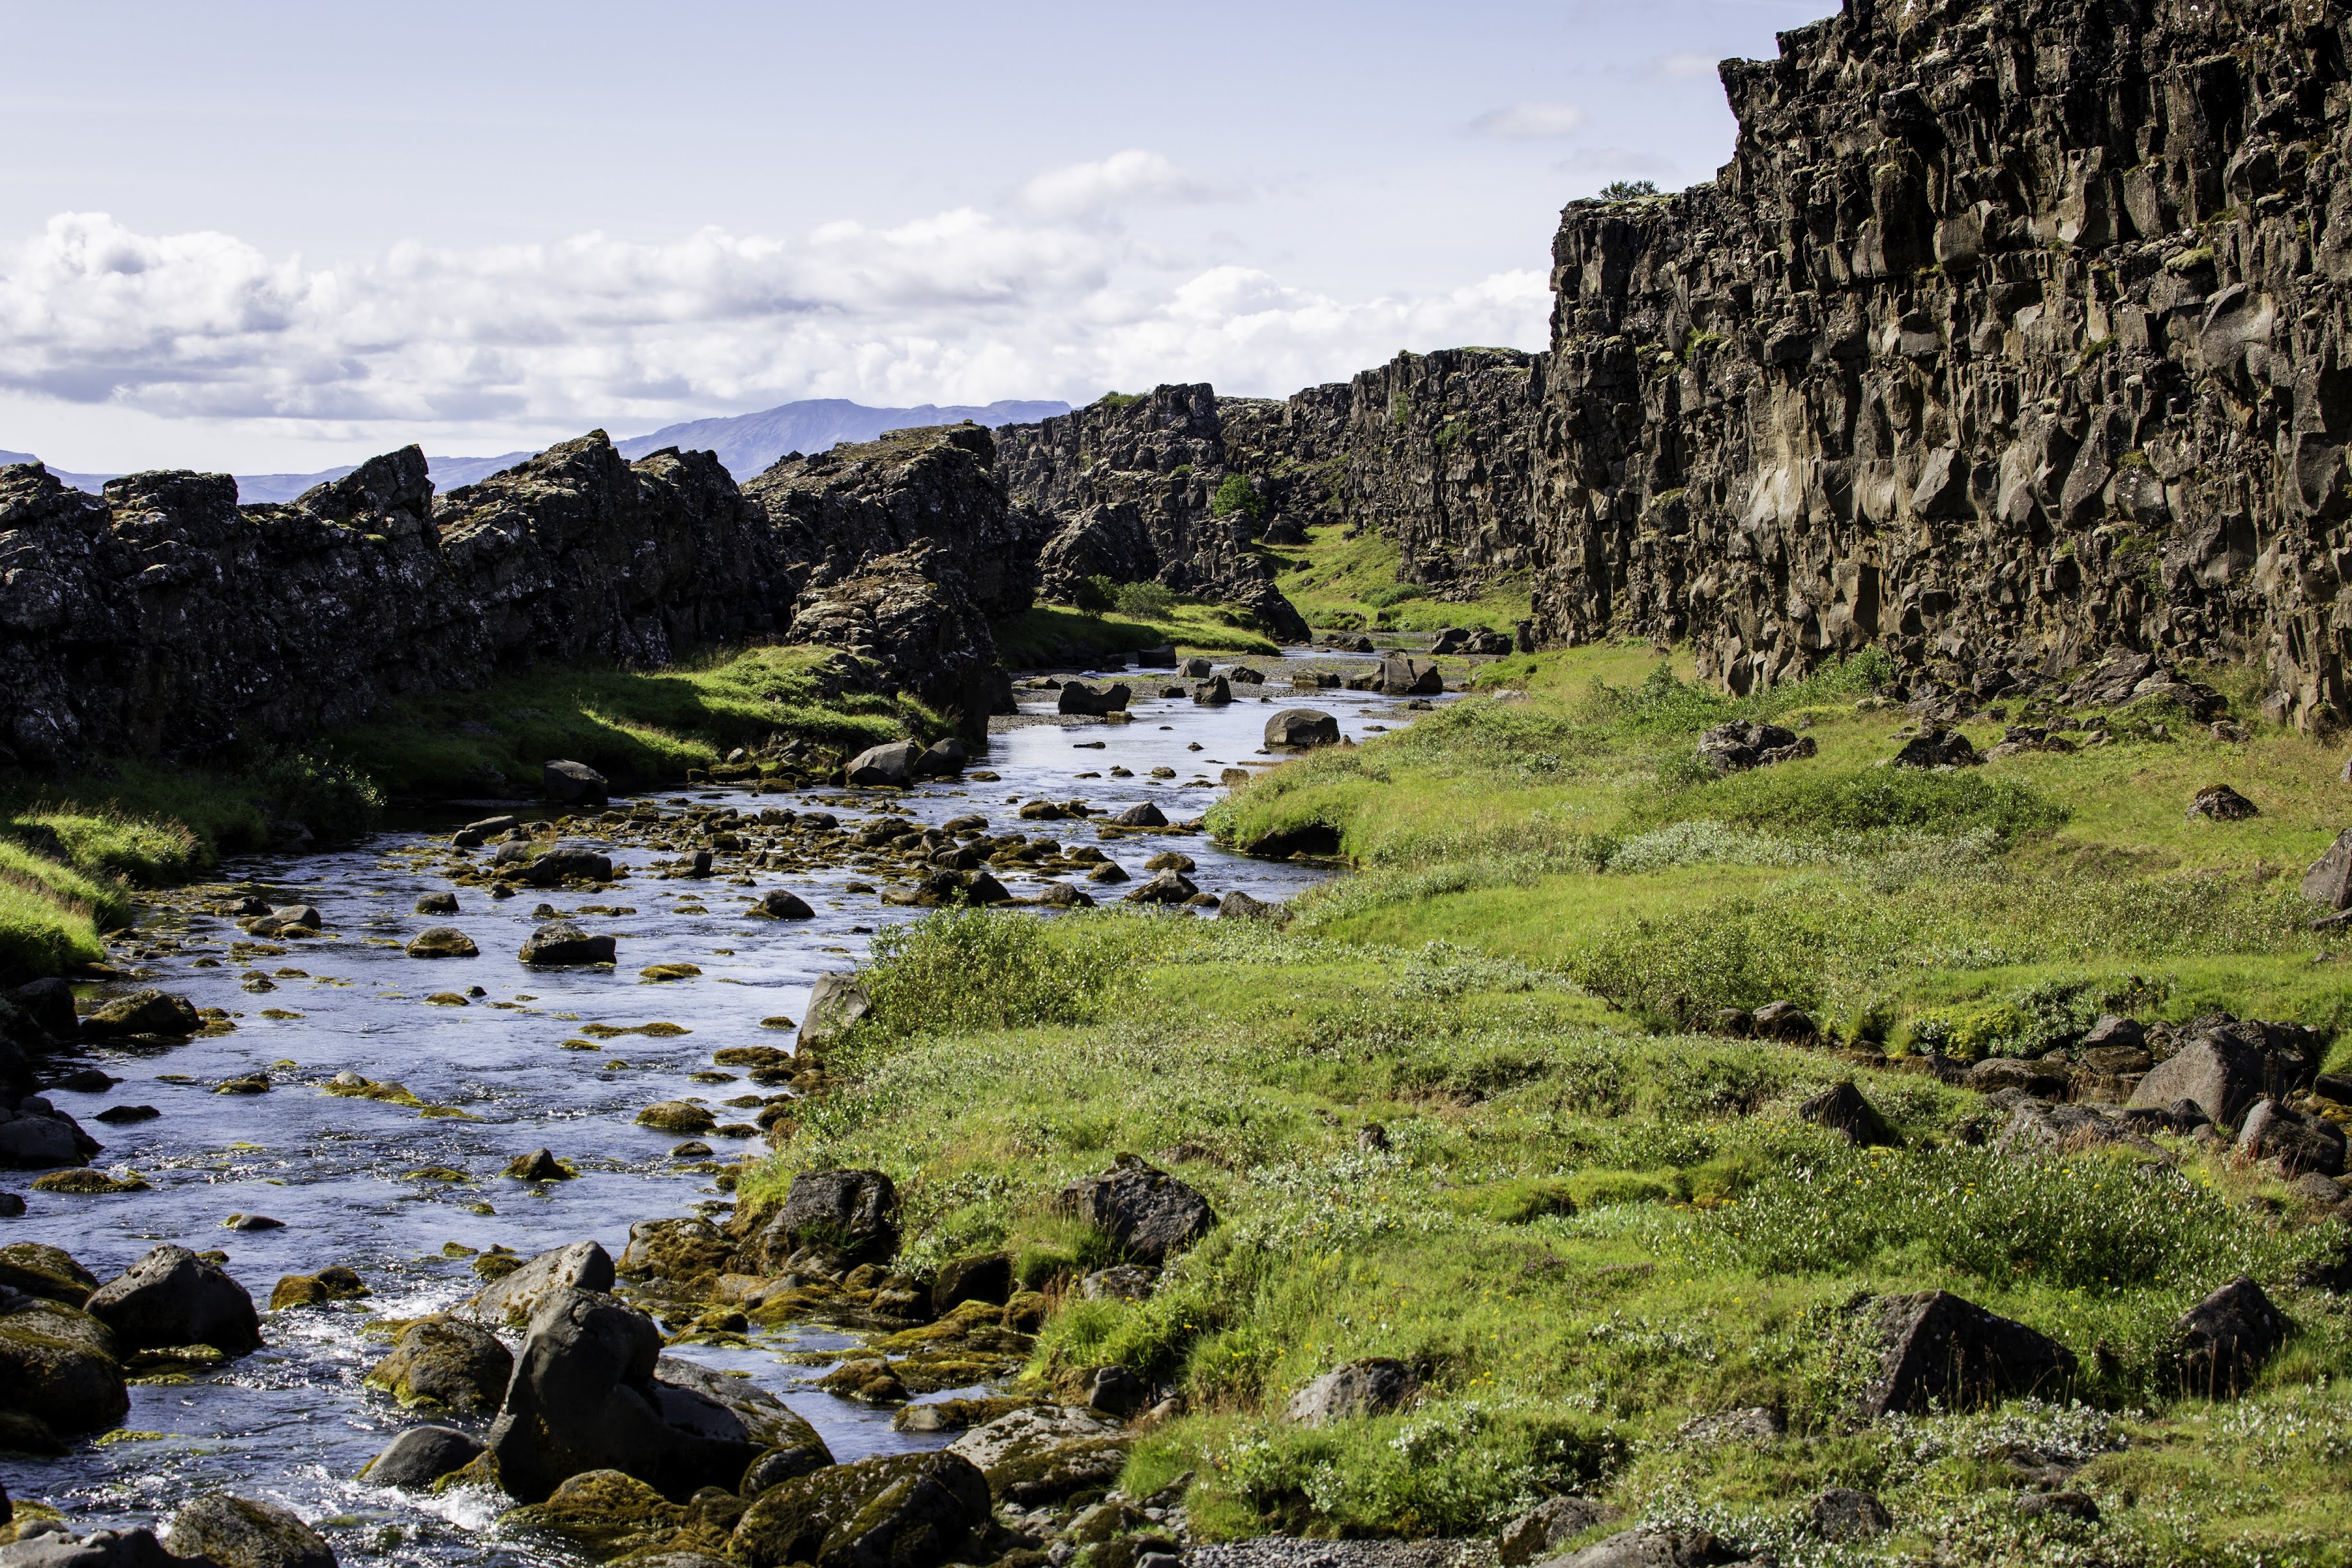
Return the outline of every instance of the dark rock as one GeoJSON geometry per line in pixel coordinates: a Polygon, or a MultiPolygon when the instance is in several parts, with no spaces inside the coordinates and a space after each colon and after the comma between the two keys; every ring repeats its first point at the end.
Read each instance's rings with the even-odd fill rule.
{"type": "Polygon", "coordinates": [[[1199,893],[1199,889],[1180,872],[1170,870],[1160,873],[1131,889],[1125,897],[1127,902],[1140,904],[1176,905],[1185,903],[1199,893]]]}
{"type": "Polygon", "coordinates": [[[72,1534],[40,1531],[18,1535],[15,1543],[0,1549],[0,1568],[189,1568],[190,1563],[205,1563],[209,1559],[190,1559],[166,1550],[148,1529],[124,1531],[102,1530],[77,1539],[72,1534]]]}
{"type": "Polygon", "coordinates": [[[1087,1380],[1087,1405],[1091,1408],[1122,1419],[1131,1418],[1151,1402],[1151,1388],[1128,1368],[1114,1365],[1096,1369],[1087,1380]]]}
{"type": "Polygon", "coordinates": [[[419,959],[467,958],[478,956],[479,949],[470,937],[453,927],[434,927],[420,932],[406,944],[406,955],[419,959]]]}
{"type": "Polygon", "coordinates": [[[1065,883],[1048,880],[1040,886],[1035,896],[1039,905],[1056,908],[1095,908],[1095,900],[1082,890],[1065,883]]]}
{"type": "Polygon", "coordinates": [[[11,1437],[11,1447],[31,1447],[27,1436],[44,1448],[63,1449],[53,1435],[107,1430],[121,1422],[130,1406],[121,1359],[129,1352],[103,1321],[71,1305],[0,1289],[0,1412],[31,1427],[11,1437]]]}
{"type": "Polygon", "coordinates": [[[52,1038],[61,1041],[72,1040],[81,1029],[70,983],[51,975],[16,987],[7,996],[17,1011],[52,1038]]]}
{"type": "Polygon", "coordinates": [[[390,1354],[367,1372],[367,1387],[383,1390],[404,1405],[421,1405],[461,1416],[496,1411],[515,1372],[515,1357],[490,1330],[458,1317],[425,1317],[402,1329],[390,1354]]]}
{"type": "Polygon", "coordinates": [[[1115,1481],[1125,1463],[1129,1441],[1120,1420],[1080,1406],[1031,1406],[999,1416],[957,1438],[947,1450],[966,1458],[982,1472],[992,1493],[997,1498],[1030,1505],[1058,1500],[1075,1492],[1102,1489],[1115,1481]]]}
{"type": "Polygon", "coordinates": [[[785,1260],[804,1247],[822,1247],[838,1253],[846,1262],[884,1262],[896,1253],[898,1242],[896,1188],[887,1174],[874,1170],[827,1170],[801,1173],[793,1177],[783,1205],[740,1247],[740,1260],[751,1266],[740,1271],[764,1274],[780,1272],[785,1260]]]}
{"type": "Polygon", "coordinates": [[[534,888],[551,888],[571,882],[605,883],[613,879],[613,865],[608,856],[582,847],[556,846],[544,849],[522,864],[513,874],[515,880],[534,888]]]}
{"type": "Polygon", "coordinates": [[[2208,1397],[2235,1396],[2294,1329],[2256,1282],[2242,1275],[2191,1308],[2177,1323],[2183,1341],[2183,1380],[2188,1391],[2208,1397]]]}
{"type": "Polygon", "coordinates": [[[2247,1114],[2236,1142],[2236,1152],[2251,1160],[2273,1163],[2287,1176],[2313,1173],[2331,1177],[2340,1174],[2345,1169],[2347,1139],[2342,1130],[2323,1118],[2296,1111],[2272,1099],[2259,1100],[2247,1114]]]}
{"type": "Polygon", "coordinates": [[[1058,695],[1057,711],[1064,714],[1098,716],[1126,710],[1132,698],[1131,689],[1124,683],[1114,683],[1099,689],[1075,679],[1063,685],[1058,695]]]}
{"type": "Polygon", "coordinates": [[[942,1317],[964,1302],[975,1300],[1001,1305],[1010,1299],[1014,1284],[1011,1257],[1002,1253],[989,1253],[961,1258],[941,1266],[932,1288],[932,1306],[942,1317]]]}
{"type": "Polygon", "coordinates": [[[1772,1001],[1759,1006],[1750,1016],[1750,1025],[1754,1034],[1759,1037],[1802,1041],[1813,1038],[1819,1032],[1811,1017],[1794,1004],[1787,1001],[1772,1001]]]}
{"type": "Polygon", "coordinates": [[[748,1467],[737,1489],[741,1498],[755,1499],[770,1489],[835,1464],[833,1455],[821,1444],[772,1448],[762,1453],[748,1467]]]}
{"type": "Polygon", "coordinates": [[[277,1505],[215,1492],[182,1507],[163,1540],[166,1549],[179,1556],[205,1559],[225,1568],[336,1568],[336,1558],[327,1542],[299,1517],[277,1505]]]}
{"type": "Polygon", "coordinates": [[[2282,1098],[2310,1084],[2324,1046],[2316,1034],[2300,1026],[2247,1021],[2217,1023],[2194,1028],[2179,1049],[2148,1071],[2126,1102],[2132,1107],[2168,1107],[2179,1100],[2192,1100],[2217,1123],[2233,1127],[2261,1097],[2282,1098]]]}
{"type": "Polygon", "coordinates": [[[485,1451],[482,1442],[455,1427],[427,1425],[402,1432],[361,1471],[358,1479],[376,1485],[422,1491],[439,1479],[467,1466],[485,1451]]]}
{"type": "Polygon", "coordinates": [[[941,777],[960,774],[971,765],[971,750],[961,740],[950,736],[929,746],[918,761],[915,771],[920,776],[941,777]]]}
{"type": "Polygon", "coordinates": [[[1318,1427],[1338,1420],[1387,1413],[1402,1406],[1416,1391],[1419,1381],[1403,1363],[1388,1358],[1374,1358],[1350,1363],[1315,1379],[1296,1393],[1286,1405],[1285,1419],[1297,1424],[1318,1427]]]}
{"type": "Polygon", "coordinates": [[[866,787],[883,785],[904,787],[915,781],[924,749],[919,742],[908,741],[877,745],[856,755],[845,767],[845,783],[866,787]]]}
{"type": "Polygon", "coordinates": [[[574,967],[614,963],[616,954],[616,940],[609,934],[592,935],[572,920],[557,920],[539,926],[523,943],[519,955],[523,963],[538,967],[574,967]]]}
{"type": "Polygon", "coordinates": [[[1340,738],[1339,722],[1335,716],[1318,710],[1298,708],[1279,710],[1267,721],[1263,739],[1269,749],[1307,749],[1336,745],[1340,738]]]}
{"type": "Polygon", "coordinates": [[[1553,1560],[1548,1568],[1713,1568],[1732,1563],[1737,1555],[1709,1532],[1644,1525],[1612,1536],[1571,1554],[1553,1560]]]}
{"type": "Polygon", "coordinates": [[[542,790],[549,799],[564,804],[598,806],[604,805],[609,798],[610,787],[608,780],[593,767],[570,760],[548,760],[542,766],[542,790]]]}
{"type": "Polygon", "coordinates": [[[1894,766],[1923,769],[1951,766],[1972,766],[1982,761],[1966,734],[1955,729],[1936,725],[1911,739],[1900,749],[1893,760],[1894,766]]]}
{"type": "Polygon", "coordinates": [[[1131,827],[1160,827],[1168,826],[1168,820],[1154,803],[1146,801],[1129,807],[1108,819],[1114,826],[1131,827]]]}
{"type": "Polygon", "coordinates": [[[1559,1555],[1568,1543],[1600,1520],[1599,1507],[1586,1499],[1564,1496],[1549,1499],[1513,1520],[1502,1530],[1497,1541],[1497,1559],[1507,1568],[1522,1568],[1559,1555]]]}
{"type": "Polygon", "coordinates": [[[1229,680],[1225,676],[1216,675],[1196,685],[1191,692],[1192,700],[1197,705],[1213,706],[1230,705],[1234,700],[1229,680]]]}
{"type": "Polygon", "coordinates": [[[88,1135],[69,1114],[57,1109],[43,1096],[25,1096],[12,1110],[0,1106],[0,1167],[32,1170],[86,1167],[89,1156],[100,1152],[102,1146],[88,1135]]]}
{"type": "Polygon", "coordinates": [[[1707,731],[1697,743],[1697,758],[1718,773],[1742,772],[1815,754],[1818,748],[1812,738],[1779,726],[1747,721],[1734,721],[1707,731]]]}
{"type": "Polygon", "coordinates": [[[814,919],[814,911],[806,901],[788,890],[773,889],[763,895],[753,907],[753,912],[772,919],[797,921],[814,919]]]}
{"type": "Polygon", "coordinates": [[[1882,1502],[1869,1492],[1848,1488],[1832,1488],[1814,1499],[1810,1516],[1814,1532],[1828,1542],[1855,1542],[1874,1539],[1893,1527],[1893,1518],[1882,1502]]]}
{"type": "Polygon", "coordinates": [[[1901,1142],[1881,1114],[1852,1082],[1841,1083],[1800,1105],[1798,1114],[1801,1119],[1843,1134],[1849,1142],[1856,1146],[1899,1146],[1901,1142]]]}
{"type": "Polygon", "coordinates": [[[32,1297],[51,1300],[79,1310],[83,1308],[100,1282],[64,1250],[42,1244],[19,1242],[0,1247],[0,1287],[32,1297]]]}
{"type": "Polygon", "coordinates": [[[1083,1179],[1063,1189],[1053,1201],[1055,1210],[1097,1226],[1130,1255],[1156,1264],[1201,1237],[1216,1224],[1216,1216],[1207,1200],[1183,1182],[1130,1155],[1121,1155],[1110,1169],[1097,1176],[1083,1179]]]}
{"type": "Polygon", "coordinates": [[[2185,815],[2190,819],[2203,817],[2221,822],[2231,822],[2250,819],[2261,814],[2254,804],[2227,785],[2213,785],[2200,792],[2193,799],[2185,815]]]}
{"type": "Polygon", "coordinates": [[[2352,828],[2340,833],[2326,853],[2306,870],[2300,885],[2305,898],[2336,910],[2352,910],[2352,828]]]}
{"type": "Polygon", "coordinates": [[[966,1558],[970,1543],[990,1522],[990,1492],[982,1472],[957,1453],[905,1454],[831,1467],[764,1490],[744,1513],[730,1542],[729,1555],[746,1568],[782,1568],[804,1563],[817,1568],[931,1568],[966,1558]]]}
{"type": "Polygon", "coordinates": [[[1883,1347],[1879,1370],[1863,1394],[1862,1414],[1872,1418],[1893,1412],[1917,1412],[1937,1402],[1947,1409],[1965,1409],[2030,1393],[2054,1398],[2074,1374],[2074,1357],[2063,1346],[2024,1325],[1999,1316],[1943,1290],[1880,1299],[1874,1307],[1874,1326],[1883,1347]]]}
{"type": "Polygon", "coordinates": [[[2012,1089],[2037,1099],[2056,1100],[2065,1098],[2068,1085],[2066,1078],[2042,1062],[2003,1058],[1988,1058],[1969,1068],[1965,1080],[1968,1087],[1987,1095],[2012,1089]]]}
{"type": "Polygon", "coordinates": [[[540,1148],[511,1161],[504,1173],[509,1177],[529,1181],[560,1181],[572,1179],[575,1173],[567,1168],[547,1148],[540,1148]]]}
{"type": "Polygon", "coordinates": [[[2144,1026],[2130,1018],[2105,1013],[2097,1018],[2079,1044],[2084,1053],[2108,1048],[2117,1048],[2145,1051],[2147,1044],[2147,1032],[2144,1026]]]}
{"type": "Polygon", "coordinates": [[[1391,654],[1383,658],[1379,668],[1377,689],[1388,696],[1432,696],[1444,691],[1442,674],[1433,660],[1416,659],[1401,654],[1391,654]]]}
{"type": "Polygon", "coordinates": [[[1286,903],[1263,901],[1237,889],[1225,894],[1219,901],[1218,915],[1220,919],[1254,920],[1286,924],[1291,914],[1286,903]]]}
{"type": "Polygon", "coordinates": [[[616,1268],[625,1277],[658,1279],[684,1284],[708,1279],[725,1270],[736,1244],[709,1221],[697,1216],[637,1222],[631,1226],[629,1242],[616,1268]]]}
{"type": "Polygon", "coordinates": [[[467,1301],[465,1310],[477,1319],[492,1325],[513,1327],[527,1323],[542,1297],[565,1289],[598,1293],[611,1289],[616,1277],[612,1258],[597,1242],[583,1240],[543,1253],[486,1287],[467,1301]]]}
{"type": "Polygon", "coordinates": [[[133,1351],[196,1344],[209,1345],[234,1358],[261,1347],[258,1318],[249,1294],[222,1269],[186,1248],[168,1244],[153,1248],[122,1275],[96,1290],[86,1304],[89,1314],[105,1323],[126,1350],[133,1351]]]}
{"type": "Polygon", "coordinates": [[[199,1033],[204,1024],[194,1005],[184,997],[170,995],[155,988],[143,988],[104,1002],[81,1021],[80,1031],[87,1038],[106,1039],[142,1035],[182,1037],[199,1033]]]}
{"type": "Polygon", "coordinates": [[[872,1003],[855,972],[828,972],[818,975],[800,1029],[796,1037],[796,1047],[803,1052],[827,1042],[867,1015],[872,1003]]]}
{"type": "Polygon", "coordinates": [[[443,891],[422,895],[415,904],[414,912],[422,915],[455,915],[460,912],[458,900],[453,892],[443,891]]]}

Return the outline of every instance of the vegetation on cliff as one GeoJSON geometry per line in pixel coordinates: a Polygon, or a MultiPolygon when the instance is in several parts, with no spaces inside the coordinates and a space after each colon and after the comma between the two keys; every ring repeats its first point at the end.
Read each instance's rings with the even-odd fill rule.
{"type": "Polygon", "coordinates": [[[1267,553],[1277,564],[1276,586],[1317,629],[1434,632],[1447,627],[1488,628],[1508,633],[1532,612],[1526,574],[1498,579],[1467,602],[1436,599],[1424,585],[1403,581],[1403,557],[1398,544],[1377,531],[1332,524],[1305,529],[1306,543],[1294,546],[1267,546],[1267,553]]]}

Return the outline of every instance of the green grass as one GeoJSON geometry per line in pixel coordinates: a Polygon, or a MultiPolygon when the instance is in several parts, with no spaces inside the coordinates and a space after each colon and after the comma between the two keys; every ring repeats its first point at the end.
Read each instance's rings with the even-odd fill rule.
{"type": "Polygon", "coordinates": [[[1306,545],[1264,547],[1277,567],[1276,585],[1315,628],[1411,632],[1433,632],[1451,626],[1488,627],[1507,633],[1531,614],[1528,584],[1524,575],[1496,586],[1467,603],[1440,601],[1421,585],[1401,583],[1402,552],[1395,544],[1370,529],[1350,540],[1343,524],[1309,528],[1306,545]]]}
{"type": "Polygon", "coordinates": [[[1014,668],[1077,662],[1104,654],[1131,654],[1139,650],[1174,645],[1180,651],[1276,656],[1281,646],[1247,624],[1236,611],[1180,598],[1165,618],[1145,619],[1115,613],[1093,614],[1069,606],[1041,604],[1022,616],[995,623],[993,631],[1003,662],[1014,668]]]}
{"type": "Polygon", "coordinates": [[[1896,1512],[1897,1534],[1835,1562],[1912,1561],[1924,1542],[1964,1542],[1966,1562],[2342,1563],[2352,1311],[2289,1280],[2328,1240],[2294,1209],[2251,1205],[2256,1176],[2177,1143],[2168,1168],[2098,1155],[2013,1163],[1961,1139],[1980,1101],[1925,1074],[1853,1068],[1822,1053],[1685,1036],[1645,1037],[1556,973],[1462,945],[1396,949],[1251,927],[1105,911],[1038,924],[1021,913],[954,911],[930,917],[884,954],[870,979],[898,1010],[888,1027],[859,1031],[826,1063],[838,1086],[809,1104],[777,1157],[745,1178],[744,1203],[773,1203],[794,1170],[876,1165],[899,1184],[909,1268],[1001,1247],[1033,1287],[1054,1287],[1116,1258],[1107,1238],[1050,1213],[1055,1192],[1127,1151],[1160,1160],[1211,1197],[1221,1223],[1139,1304],[1060,1298],[1024,1377],[1065,1393],[1110,1363],[1179,1386],[1187,1413],[1139,1442],[1123,1485],[1139,1496],[1192,1470],[1191,1519],[1201,1534],[1459,1535],[1488,1531],[1534,1499],[1578,1488],[1611,1510],[1601,1535],[1643,1517],[1705,1523],[1748,1549],[1803,1545],[1797,1521],[1825,1485],[1870,1486],[1896,1512]],[[1856,1425],[1869,1295],[1944,1287],[2059,1338],[2084,1369],[2054,1402],[1856,1425]],[[2181,1392],[2169,1324],[2186,1306],[2242,1269],[2271,1288],[2301,1329],[2242,1403],[2218,1406],[2181,1392]],[[1370,1354],[1401,1358],[1424,1380],[1413,1408],[1310,1432],[1278,1418],[1291,1393],[1331,1367],[1370,1354]],[[2010,1452],[2076,1456],[2106,1518],[2073,1544],[2017,1522],[2010,1452]],[[1797,1104],[1851,1076],[1906,1139],[1903,1151],[1860,1154],[1796,1118],[1797,1104]],[[1761,1447],[1688,1448],[1674,1436],[1692,1416],[1758,1405],[1781,1414],[1790,1436],[1761,1447]],[[947,977],[981,976],[961,1007],[947,977]],[[1117,977],[1075,994],[1070,975],[1117,977]]]}
{"type": "Polygon", "coordinates": [[[789,647],[713,653],[659,672],[545,667],[473,690],[411,700],[335,738],[338,752],[391,794],[404,795],[494,795],[537,789],[545,760],[562,756],[594,766],[623,787],[639,787],[716,764],[732,749],[779,735],[845,754],[913,732],[927,738],[945,731],[943,721],[906,699],[852,695],[828,696],[818,668],[832,656],[827,648],[789,647]]]}

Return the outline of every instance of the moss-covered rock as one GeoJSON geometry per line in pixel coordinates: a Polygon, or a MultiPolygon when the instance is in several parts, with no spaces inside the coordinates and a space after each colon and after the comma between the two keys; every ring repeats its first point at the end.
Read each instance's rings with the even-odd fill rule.
{"type": "Polygon", "coordinates": [[[550,1534],[597,1557],[613,1557],[667,1542],[686,1520],[686,1508],[669,1501],[647,1483],[617,1470],[601,1469],[577,1474],[560,1483],[545,1500],[506,1513],[501,1523],[550,1534]]]}
{"type": "Polygon", "coordinates": [[[62,1249],[35,1243],[16,1243],[0,1247],[0,1286],[79,1310],[96,1289],[100,1281],[62,1249]]]}
{"type": "Polygon", "coordinates": [[[663,1279],[684,1285],[713,1286],[733,1253],[735,1244],[711,1223],[697,1216],[638,1222],[631,1226],[629,1243],[616,1267],[622,1275],[663,1279]]]}
{"type": "Polygon", "coordinates": [[[716,1117],[706,1108],[685,1100],[654,1103],[642,1110],[635,1118],[636,1123],[681,1136],[697,1136],[711,1132],[717,1125],[716,1117]]]}
{"type": "Polygon", "coordinates": [[[965,1434],[947,1450],[968,1459],[982,1471],[994,1496],[1027,1505],[1056,1500],[1081,1490],[1110,1485],[1123,1467],[1129,1442],[1118,1420],[1084,1407],[1042,1405],[1016,1411],[965,1434]]]}
{"type": "Polygon", "coordinates": [[[41,1445],[41,1431],[63,1434],[106,1430],[120,1424],[129,1408],[127,1386],[118,1342],[105,1324],[86,1313],[55,1301],[13,1297],[16,1310],[0,1316],[0,1407],[38,1426],[26,1428],[27,1442],[41,1445]]]}
{"type": "Polygon", "coordinates": [[[746,1510],[730,1541],[730,1553],[747,1568],[779,1568],[802,1562],[821,1568],[860,1568],[868,1563],[889,1563],[894,1568],[929,1568],[960,1558],[990,1518],[987,1482],[969,1461],[950,1452],[887,1457],[835,1466],[768,1489],[746,1510]]]}
{"type": "Polygon", "coordinates": [[[292,1275],[282,1277],[273,1289],[269,1304],[271,1310],[325,1304],[368,1296],[371,1292],[354,1271],[341,1266],[331,1266],[314,1275],[292,1275]]]}
{"type": "Polygon", "coordinates": [[[163,1541],[166,1550],[179,1556],[204,1559],[226,1568],[336,1568],[336,1557],[325,1541],[298,1516],[276,1505],[217,1492],[199,1499],[181,1510],[163,1541]]]}
{"type": "Polygon", "coordinates": [[[488,1329],[464,1320],[434,1315],[404,1327],[391,1353],[366,1374],[366,1384],[392,1395],[404,1405],[462,1414],[494,1411],[501,1401],[512,1371],[512,1354],[488,1329]]]}

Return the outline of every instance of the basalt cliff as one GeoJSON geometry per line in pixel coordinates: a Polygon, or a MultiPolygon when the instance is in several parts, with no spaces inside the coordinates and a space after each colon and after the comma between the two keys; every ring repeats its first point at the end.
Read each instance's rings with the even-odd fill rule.
{"type": "Polygon", "coordinates": [[[2270,672],[2272,712],[2305,723],[2345,717],[2352,601],[2338,597],[2352,559],[2345,454],[2351,441],[2352,98],[2345,69],[2352,12],[2330,0],[2027,0],[1999,5],[1849,0],[1841,15],[1784,36],[1777,61],[1725,63],[1721,78],[1741,126],[1735,157],[1714,183],[1669,198],[1570,206],[1556,242],[1554,337],[1535,435],[1536,631],[1552,644],[1627,634],[1693,642],[1706,671],[1738,691],[1799,675],[1826,658],[1873,644],[1989,687],[2073,667],[2108,651],[2256,660],[2270,672]]]}

